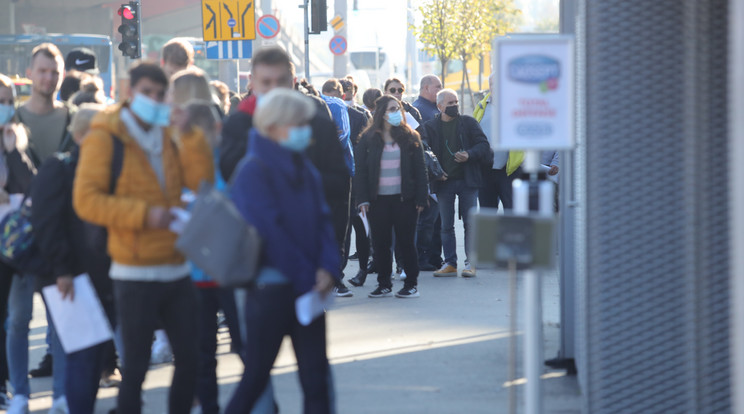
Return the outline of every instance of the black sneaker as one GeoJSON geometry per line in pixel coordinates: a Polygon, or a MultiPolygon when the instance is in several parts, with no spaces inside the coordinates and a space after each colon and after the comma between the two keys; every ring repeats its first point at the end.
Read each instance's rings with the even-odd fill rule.
{"type": "Polygon", "coordinates": [[[370,274],[378,273],[377,268],[375,263],[373,259],[368,265],[367,269],[367,273],[370,274]]]}
{"type": "Polygon", "coordinates": [[[360,269],[355,277],[349,279],[349,283],[356,287],[361,287],[365,283],[367,276],[367,275],[366,271],[360,269]]]}
{"type": "Polygon", "coordinates": [[[353,261],[357,261],[359,260],[358,256],[358,252],[357,252],[350,256],[349,256],[348,260],[353,261]]]}
{"type": "Polygon", "coordinates": [[[413,298],[420,297],[420,295],[418,291],[416,286],[406,287],[403,288],[394,295],[398,298],[413,298]]]}
{"type": "Polygon", "coordinates": [[[379,298],[391,296],[392,292],[392,288],[382,287],[379,286],[372,292],[367,295],[371,298],[379,298]]]}
{"type": "Polygon", "coordinates": [[[333,292],[337,297],[349,297],[353,296],[353,293],[347,288],[343,282],[340,282],[334,287],[333,292]]]}
{"type": "Polygon", "coordinates": [[[33,378],[48,377],[52,376],[52,358],[51,354],[47,353],[43,358],[38,367],[29,371],[29,375],[33,378]]]}

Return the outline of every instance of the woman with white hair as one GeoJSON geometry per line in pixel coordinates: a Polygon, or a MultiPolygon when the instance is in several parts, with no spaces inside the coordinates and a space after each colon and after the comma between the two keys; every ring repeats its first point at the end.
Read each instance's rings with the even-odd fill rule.
{"type": "Polygon", "coordinates": [[[263,96],[254,115],[254,127],[250,132],[250,151],[243,160],[231,186],[231,196],[246,221],[255,226],[263,240],[262,265],[256,280],[248,288],[245,303],[245,339],[244,348],[245,370],[241,381],[225,413],[249,413],[270,379],[270,372],[284,336],[290,334],[297,359],[300,379],[304,393],[304,413],[331,413],[331,402],[329,397],[330,371],[326,354],[325,316],[321,314],[306,326],[298,322],[295,311],[295,299],[313,290],[323,297],[330,293],[339,277],[340,258],[319,175],[304,153],[313,138],[309,122],[315,113],[315,106],[310,99],[293,90],[278,88],[263,96]]]}

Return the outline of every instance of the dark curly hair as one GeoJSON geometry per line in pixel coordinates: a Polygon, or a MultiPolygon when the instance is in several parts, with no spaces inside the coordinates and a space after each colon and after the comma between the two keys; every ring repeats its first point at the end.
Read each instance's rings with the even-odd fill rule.
{"type": "MultiPolygon", "coordinates": [[[[390,95],[383,95],[375,101],[375,111],[371,122],[363,133],[361,139],[368,137],[367,139],[377,139],[382,140],[382,135],[384,131],[384,124],[387,122],[386,117],[388,104],[392,101],[396,102],[401,110],[403,110],[403,105],[398,99],[390,95]]],[[[392,127],[390,133],[394,141],[402,148],[410,145],[417,146],[421,146],[421,141],[418,133],[409,127],[404,116],[400,125],[392,127]]]]}

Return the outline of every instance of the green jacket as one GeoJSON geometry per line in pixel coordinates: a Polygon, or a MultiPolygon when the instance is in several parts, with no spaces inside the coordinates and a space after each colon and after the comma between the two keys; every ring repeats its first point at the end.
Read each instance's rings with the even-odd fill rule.
{"type": "MultiPolygon", "coordinates": [[[[506,166],[507,175],[512,175],[519,167],[522,163],[524,159],[524,151],[509,151],[508,159],[506,166]]],[[[485,113],[485,110],[487,106],[490,93],[489,93],[477,104],[475,108],[473,113],[473,117],[479,122],[481,121],[485,113]]]]}

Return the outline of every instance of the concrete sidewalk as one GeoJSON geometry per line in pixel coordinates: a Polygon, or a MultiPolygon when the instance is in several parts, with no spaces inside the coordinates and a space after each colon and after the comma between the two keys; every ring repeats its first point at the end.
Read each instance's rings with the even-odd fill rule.
{"type": "MultiPolygon", "coordinates": [[[[371,299],[366,296],[376,285],[376,275],[370,275],[364,288],[353,288],[354,298],[337,298],[333,308],[328,314],[328,353],[333,371],[339,413],[507,413],[509,405],[508,371],[509,329],[509,283],[506,273],[480,269],[476,278],[434,278],[431,272],[422,272],[419,281],[420,299],[371,299]]],[[[272,372],[275,391],[282,413],[301,413],[302,392],[299,386],[291,344],[286,340],[272,372]]],[[[580,393],[575,378],[565,376],[563,372],[545,369],[544,381],[544,413],[580,414],[580,393]]],[[[545,359],[553,358],[558,351],[559,319],[558,275],[550,274],[544,277],[543,296],[545,359]]],[[[221,407],[225,406],[242,374],[242,365],[237,356],[229,353],[229,338],[222,332],[218,355],[221,407]]],[[[168,364],[151,368],[145,384],[145,413],[166,413],[167,390],[173,367],[168,364]]],[[[36,365],[42,356],[45,323],[42,306],[38,300],[33,322],[31,367],[36,365]]],[[[32,380],[32,412],[45,412],[51,404],[51,379],[32,380]]],[[[105,413],[114,406],[116,389],[100,390],[96,413],[105,413]]],[[[518,345],[517,378],[522,378],[522,334],[517,332],[518,345]]],[[[517,389],[519,412],[523,412],[523,385],[518,381],[517,389]]],[[[350,262],[346,272],[347,278],[354,275],[358,268],[357,262],[350,262]]],[[[522,285],[520,280],[519,287],[520,306],[518,316],[520,330],[523,311],[521,307],[522,285]]],[[[395,289],[402,286],[402,281],[394,281],[395,289]]],[[[463,240],[460,228],[457,240],[463,240]]]]}

